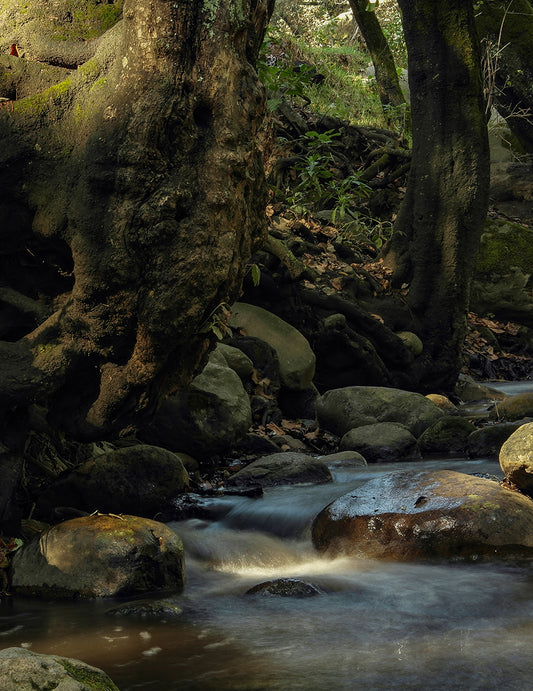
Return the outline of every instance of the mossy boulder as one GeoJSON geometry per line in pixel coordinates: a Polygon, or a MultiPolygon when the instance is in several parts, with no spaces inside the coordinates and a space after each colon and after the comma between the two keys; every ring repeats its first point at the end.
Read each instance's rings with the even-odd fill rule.
{"type": "Polygon", "coordinates": [[[169,506],[175,498],[189,486],[189,476],[179,455],[165,449],[154,446],[139,444],[118,449],[96,456],[60,478],[42,493],[37,502],[37,514],[47,520],[53,519],[55,507],[69,506],[91,513],[95,511],[117,513],[131,513],[142,516],[152,517],[169,506]]]}
{"type": "Polygon", "coordinates": [[[406,426],[396,422],[384,422],[357,427],[347,432],[341,439],[339,447],[342,450],[351,450],[360,453],[368,463],[393,462],[399,461],[416,460],[420,458],[416,439],[406,426]]]}
{"type": "Polygon", "coordinates": [[[395,422],[406,426],[411,432],[416,437],[445,414],[431,401],[420,394],[393,388],[383,387],[351,386],[327,391],[317,402],[317,416],[321,426],[340,436],[357,427],[383,422],[395,422]]]}
{"type": "Polygon", "coordinates": [[[231,487],[244,487],[252,485],[259,485],[263,487],[304,483],[324,483],[332,481],[332,476],[326,464],[322,461],[302,453],[292,452],[282,452],[273,454],[257,459],[229,478],[226,484],[231,487]]]}
{"type": "Polygon", "coordinates": [[[460,454],[463,455],[466,451],[469,436],[476,430],[475,426],[468,420],[464,418],[456,416],[448,416],[438,421],[424,431],[418,441],[421,455],[435,454],[454,455],[460,454]]]}
{"type": "Polygon", "coordinates": [[[76,659],[38,653],[22,648],[12,647],[0,651],[0,670],[1,686],[3,691],[22,691],[32,689],[39,691],[55,689],[67,691],[120,691],[105,672],[76,659]]]}
{"type": "Polygon", "coordinates": [[[508,398],[503,401],[496,404],[489,417],[494,420],[519,420],[524,418],[533,416],[533,392],[524,392],[526,393],[517,394],[508,398]]]}
{"type": "Polygon", "coordinates": [[[47,529],[37,538],[17,551],[12,563],[12,586],[17,594],[61,598],[96,598],[136,596],[151,592],[181,592],[184,586],[185,574],[183,548],[180,538],[164,524],[145,518],[125,515],[121,516],[102,514],[69,520],[47,529]]]}

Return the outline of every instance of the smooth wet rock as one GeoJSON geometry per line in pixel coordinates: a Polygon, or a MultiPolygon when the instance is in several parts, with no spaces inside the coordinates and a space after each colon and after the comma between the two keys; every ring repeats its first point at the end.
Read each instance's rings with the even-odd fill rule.
{"type": "Polygon", "coordinates": [[[332,481],[332,476],[328,468],[322,461],[305,454],[294,452],[282,452],[259,458],[229,478],[226,484],[230,487],[237,486],[259,485],[263,487],[304,483],[324,483],[332,481]]]}
{"type": "Polygon", "coordinates": [[[405,425],[416,438],[428,427],[444,415],[443,411],[431,401],[420,394],[393,388],[383,387],[351,386],[328,391],[317,400],[317,417],[321,426],[340,436],[355,428],[380,422],[395,422],[405,425]]]}
{"type": "Polygon", "coordinates": [[[105,672],[76,659],[37,653],[24,648],[12,647],[0,651],[0,683],[2,691],[120,691],[105,672]]]}
{"type": "Polygon", "coordinates": [[[145,518],[127,515],[123,516],[95,515],[66,521],[46,530],[37,538],[17,551],[12,562],[12,586],[16,593],[23,595],[36,595],[55,598],[94,598],[135,596],[150,592],[181,592],[184,586],[185,578],[183,548],[180,538],[164,524],[145,518]]]}
{"type": "Polygon", "coordinates": [[[315,585],[296,578],[280,578],[275,580],[261,583],[253,587],[246,591],[246,595],[250,595],[266,597],[282,597],[305,598],[324,594],[324,591],[315,585]]]}
{"type": "Polygon", "coordinates": [[[432,559],[462,559],[520,557],[533,557],[533,501],[520,493],[509,490],[490,480],[452,471],[414,471],[390,473],[370,481],[328,505],[315,519],[312,529],[313,542],[318,550],[332,555],[347,554],[369,558],[399,560],[432,559]]]}
{"type": "Polygon", "coordinates": [[[149,517],[152,517],[171,503],[173,499],[185,490],[189,484],[189,476],[179,455],[159,447],[141,444],[117,449],[108,453],[101,454],[77,467],[68,474],[64,475],[42,493],[37,504],[37,514],[48,520],[53,516],[55,508],[67,506],[91,513],[97,510],[103,513],[126,513],[149,517]]]}
{"type": "Polygon", "coordinates": [[[249,398],[238,375],[226,365],[222,365],[209,362],[200,375],[196,376],[189,388],[167,397],[162,403],[151,424],[139,432],[139,436],[148,443],[159,445],[177,452],[184,452],[200,460],[225,451],[245,436],[252,423],[252,415],[249,398]]]}
{"type": "Polygon", "coordinates": [[[228,324],[235,329],[241,329],[249,336],[263,340],[274,349],[278,357],[281,382],[287,389],[300,390],[305,390],[310,387],[315,373],[315,356],[306,338],[296,329],[275,315],[262,308],[244,303],[235,303],[232,307],[232,315],[228,324]]]}
{"type": "Polygon", "coordinates": [[[421,457],[418,449],[417,440],[406,426],[398,423],[390,422],[383,422],[359,427],[349,431],[341,438],[339,446],[340,450],[352,450],[361,453],[368,463],[377,463],[416,460],[421,457]]]}
{"type": "Polygon", "coordinates": [[[507,479],[522,491],[532,495],[533,491],[533,421],[521,426],[515,431],[511,435],[504,443],[501,448],[499,456],[500,465],[507,479]]]}
{"type": "Polygon", "coordinates": [[[455,416],[448,416],[439,420],[423,432],[418,441],[421,455],[437,454],[450,456],[459,455],[465,455],[468,444],[468,438],[476,429],[474,425],[468,420],[464,418],[455,416]]]}

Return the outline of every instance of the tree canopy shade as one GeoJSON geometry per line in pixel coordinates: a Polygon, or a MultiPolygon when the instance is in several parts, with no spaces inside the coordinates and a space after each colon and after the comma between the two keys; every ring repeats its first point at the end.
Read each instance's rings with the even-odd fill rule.
{"type": "Polygon", "coordinates": [[[461,363],[460,358],[465,335],[470,283],[478,249],[480,232],[487,213],[489,176],[489,151],[481,75],[479,42],[475,29],[472,3],[461,0],[438,2],[431,0],[399,0],[407,48],[413,134],[412,161],[407,190],[395,224],[393,237],[384,255],[385,263],[393,269],[396,285],[408,284],[408,303],[419,322],[419,332],[424,343],[420,377],[422,387],[450,389],[455,382],[461,363]]]}
{"type": "MultiPolygon", "coordinates": [[[[0,344],[0,413],[34,399],[47,403],[56,424],[85,439],[123,430],[152,410],[162,395],[190,381],[214,339],[209,327],[218,317],[222,306],[236,297],[252,244],[264,235],[265,182],[256,136],[264,108],[264,93],[253,68],[273,4],[272,0],[178,1],[156,0],[146,3],[125,0],[119,20],[92,44],[92,57],[86,54],[86,35],[71,37],[53,65],[31,62],[50,46],[50,37],[24,44],[24,23],[52,11],[37,0],[26,2],[24,21],[17,22],[17,3],[8,3],[2,21],[12,21],[10,41],[16,40],[24,57],[4,56],[3,89],[10,87],[13,100],[0,110],[0,205],[3,278],[13,291],[11,301],[23,302],[31,313],[34,328],[3,332],[0,344]]],[[[78,19],[77,0],[59,0],[53,14],[78,19]]],[[[85,1],[83,18],[99,3],[85,1]]]]}

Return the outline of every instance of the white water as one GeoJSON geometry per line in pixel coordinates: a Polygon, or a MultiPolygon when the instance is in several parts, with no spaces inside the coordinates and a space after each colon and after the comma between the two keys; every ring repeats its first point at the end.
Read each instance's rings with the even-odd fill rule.
{"type": "Polygon", "coordinates": [[[338,473],[332,485],[275,488],[259,499],[229,497],[215,500],[225,515],[221,522],[209,524],[197,520],[172,525],[184,540],[187,556],[188,583],[183,595],[170,599],[184,609],[182,618],[164,621],[106,616],[107,603],[56,603],[11,599],[0,606],[0,648],[23,644],[35,651],[77,657],[104,669],[123,691],[138,689],[168,690],[277,689],[282,690],[381,689],[528,689],[533,661],[533,572],[528,564],[401,564],[352,559],[329,560],[315,555],[308,536],[310,521],[326,503],[377,474],[410,468],[447,468],[469,472],[498,472],[497,463],[485,461],[442,460],[409,464],[381,465],[338,473]],[[321,587],[326,594],[306,599],[249,597],[243,594],[254,584],[280,577],[300,577],[321,587]]]}

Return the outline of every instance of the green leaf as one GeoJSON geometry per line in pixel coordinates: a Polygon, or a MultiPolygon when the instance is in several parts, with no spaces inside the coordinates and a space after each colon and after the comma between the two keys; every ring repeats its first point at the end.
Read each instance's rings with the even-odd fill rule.
{"type": "Polygon", "coordinates": [[[261,276],[261,272],[259,267],[257,264],[253,264],[251,268],[251,272],[252,280],[254,287],[257,287],[259,285],[261,276]]]}

